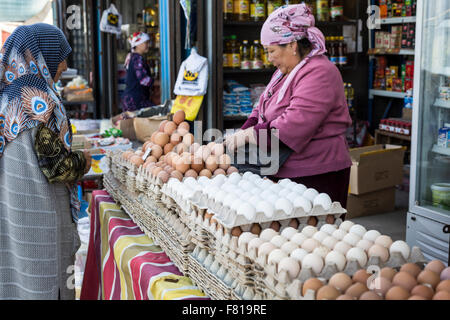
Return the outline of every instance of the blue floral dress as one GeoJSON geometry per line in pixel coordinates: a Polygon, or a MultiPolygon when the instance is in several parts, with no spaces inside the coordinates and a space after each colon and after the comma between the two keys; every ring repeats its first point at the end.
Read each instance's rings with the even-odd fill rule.
{"type": "Polygon", "coordinates": [[[151,77],[148,65],[140,54],[132,53],[127,72],[126,85],[127,86],[122,97],[122,107],[123,111],[134,111],[139,109],[154,106],[150,100],[150,89],[154,81],[151,77]]]}

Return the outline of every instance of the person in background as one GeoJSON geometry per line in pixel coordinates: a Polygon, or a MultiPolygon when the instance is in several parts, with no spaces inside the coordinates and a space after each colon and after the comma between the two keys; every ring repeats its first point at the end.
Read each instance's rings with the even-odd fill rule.
{"type": "Polygon", "coordinates": [[[149,50],[149,37],[146,33],[138,32],[133,34],[129,40],[132,52],[127,57],[125,63],[125,68],[127,69],[126,88],[122,97],[122,109],[124,112],[129,111],[135,111],[143,108],[152,107],[153,105],[150,99],[150,91],[154,81],[151,77],[149,67],[144,58],[144,56],[149,50]]]}
{"type": "Polygon", "coordinates": [[[70,123],[55,86],[62,72],[67,69],[66,59],[71,52],[71,48],[61,30],[49,24],[37,24],[28,26],[20,26],[9,37],[0,51],[0,300],[9,299],[51,300],[56,299],[75,299],[75,291],[70,280],[73,275],[69,267],[74,265],[75,254],[80,244],[76,226],[80,206],[76,189],[76,183],[90,168],[91,158],[88,152],[71,152],[72,131],[70,123]]]}
{"type": "MultiPolygon", "coordinates": [[[[322,32],[314,26],[314,16],[305,4],[282,6],[272,13],[263,25],[261,33],[261,42],[267,51],[269,60],[277,69],[256,107],[240,131],[224,140],[228,148],[233,150],[247,143],[260,144],[260,131],[276,129],[279,135],[280,142],[290,148],[292,153],[272,179],[276,181],[286,178],[329,195],[333,201],[339,201],[344,208],[346,207],[351,165],[351,160],[346,139],[347,128],[352,124],[346,101],[343,82],[340,72],[326,57],[325,41],[322,32]]],[[[263,143],[270,145],[270,138],[263,143]]]]}

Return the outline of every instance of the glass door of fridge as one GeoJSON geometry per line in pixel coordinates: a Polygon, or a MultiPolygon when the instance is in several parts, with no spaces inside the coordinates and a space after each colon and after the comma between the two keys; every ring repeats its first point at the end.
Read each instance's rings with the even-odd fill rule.
{"type": "Polygon", "coordinates": [[[417,23],[418,41],[416,45],[421,49],[416,51],[414,96],[415,110],[413,118],[413,130],[412,155],[415,166],[412,176],[413,186],[410,197],[410,208],[427,212],[433,212],[447,220],[450,216],[450,44],[450,0],[435,0],[433,1],[420,1],[417,13],[422,16],[417,23]]]}

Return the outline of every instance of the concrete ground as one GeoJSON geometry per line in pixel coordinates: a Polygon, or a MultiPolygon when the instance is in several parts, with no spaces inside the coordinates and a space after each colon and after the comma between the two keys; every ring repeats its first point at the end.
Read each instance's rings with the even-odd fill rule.
{"type": "Polygon", "coordinates": [[[373,229],[377,230],[383,234],[390,236],[394,241],[399,240],[406,240],[406,223],[408,207],[408,203],[409,193],[404,191],[396,190],[396,210],[393,212],[369,216],[361,217],[350,219],[352,222],[360,224],[364,226],[368,231],[373,229]]]}

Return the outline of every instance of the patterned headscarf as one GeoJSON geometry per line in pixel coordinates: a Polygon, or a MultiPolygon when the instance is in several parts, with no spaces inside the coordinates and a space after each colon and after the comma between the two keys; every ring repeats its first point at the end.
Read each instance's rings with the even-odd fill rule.
{"type": "Polygon", "coordinates": [[[128,69],[130,61],[131,61],[131,56],[135,49],[135,47],[147,41],[150,41],[150,38],[148,34],[141,32],[136,32],[130,36],[128,40],[131,46],[131,53],[128,54],[125,60],[125,61],[124,65],[126,69],[128,69]]]}
{"type": "MultiPolygon", "coordinates": [[[[261,43],[266,46],[286,44],[306,38],[309,40],[313,48],[306,58],[301,61],[290,73],[279,94],[278,103],[282,100],[288,87],[295,75],[309,60],[312,56],[322,55],[326,53],[326,48],[324,35],[319,29],[315,27],[315,21],[314,16],[308,6],[303,3],[296,5],[286,5],[279,8],[268,17],[263,26],[261,32],[261,43]]],[[[279,69],[274,79],[267,87],[265,94],[267,96],[276,79],[283,75],[279,69]]]]}
{"type": "Polygon", "coordinates": [[[69,121],[56,89],[53,79],[57,72],[58,65],[69,56],[72,50],[62,31],[51,25],[39,23],[29,26],[20,26],[11,34],[0,51],[0,158],[4,152],[6,144],[14,140],[21,132],[37,127],[41,122],[58,135],[68,150],[70,149],[72,137],[69,121]]]}

